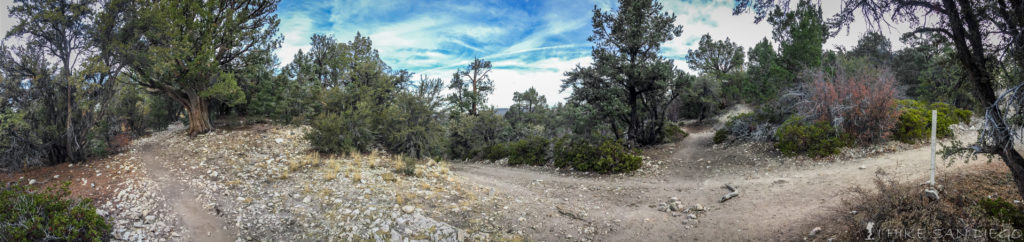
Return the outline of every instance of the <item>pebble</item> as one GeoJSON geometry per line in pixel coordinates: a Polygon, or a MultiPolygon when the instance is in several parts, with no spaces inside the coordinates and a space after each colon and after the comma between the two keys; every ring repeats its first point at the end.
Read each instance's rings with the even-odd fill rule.
{"type": "Polygon", "coordinates": [[[406,205],[402,207],[402,211],[406,213],[413,213],[415,209],[416,208],[410,205],[406,205]]]}

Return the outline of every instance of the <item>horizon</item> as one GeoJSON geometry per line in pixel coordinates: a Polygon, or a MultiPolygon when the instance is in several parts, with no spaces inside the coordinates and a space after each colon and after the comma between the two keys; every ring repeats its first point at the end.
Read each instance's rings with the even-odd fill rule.
{"type": "MultiPolygon", "coordinates": [[[[384,61],[395,70],[405,69],[415,74],[449,81],[455,71],[466,66],[476,57],[491,61],[494,67],[491,77],[495,84],[495,90],[487,99],[487,104],[500,109],[511,106],[513,94],[533,87],[548,99],[548,106],[564,101],[572,91],[560,92],[564,72],[578,65],[590,65],[591,44],[587,39],[592,33],[591,19],[595,5],[603,11],[617,10],[617,1],[605,0],[570,1],[566,0],[513,2],[499,1],[464,3],[453,2],[393,1],[381,3],[366,0],[320,1],[300,1],[282,0],[276,12],[281,22],[278,33],[285,39],[275,52],[279,67],[289,64],[299,50],[308,51],[312,34],[332,35],[338,42],[349,42],[358,33],[368,36],[384,61]],[[360,9],[364,11],[345,11],[349,9],[360,9]]],[[[687,51],[695,49],[702,35],[709,33],[714,40],[729,39],[748,50],[765,37],[778,47],[771,37],[771,25],[765,22],[755,24],[751,13],[732,15],[734,0],[708,0],[704,1],[662,1],[664,10],[676,14],[676,23],[684,26],[682,35],[662,45],[661,54],[675,61],[676,68],[695,74],[685,63],[687,51]]],[[[825,49],[848,48],[854,46],[859,38],[870,29],[859,20],[825,43],[825,49]]],[[[905,47],[898,37],[908,26],[882,26],[881,33],[890,39],[894,51],[905,47]]],[[[820,1],[824,18],[832,16],[840,7],[836,2],[820,1]]],[[[7,32],[15,22],[7,13],[0,15],[0,31],[7,32]]],[[[4,12],[14,0],[0,0],[4,12]]],[[[17,42],[4,39],[3,43],[17,42]]]]}

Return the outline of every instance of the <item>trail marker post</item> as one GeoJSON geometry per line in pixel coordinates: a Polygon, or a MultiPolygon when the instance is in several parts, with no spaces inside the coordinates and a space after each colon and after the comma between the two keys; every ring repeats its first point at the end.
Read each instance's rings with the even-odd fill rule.
{"type": "Polygon", "coordinates": [[[936,158],[935,160],[936,146],[936,140],[937,118],[937,111],[932,109],[931,115],[932,119],[931,142],[931,161],[930,178],[928,182],[930,186],[934,186],[935,184],[936,158]]]}

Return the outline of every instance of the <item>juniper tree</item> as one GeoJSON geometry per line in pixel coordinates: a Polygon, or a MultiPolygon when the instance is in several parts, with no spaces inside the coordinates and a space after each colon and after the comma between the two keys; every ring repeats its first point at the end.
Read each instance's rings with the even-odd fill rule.
{"type": "Polygon", "coordinates": [[[453,93],[449,95],[449,101],[458,113],[467,113],[474,116],[479,115],[479,107],[485,103],[489,94],[493,92],[494,85],[490,77],[490,73],[492,69],[491,61],[475,58],[465,69],[461,69],[454,73],[448,88],[452,89],[453,93]]]}
{"type": "Polygon", "coordinates": [[[594,44],[592,52],[593,64],[587,67],[579,66],[565,73],[567,77],[563,81],[563,89],[571,88],[573,92],[571,98],[578,102],[596,106],[597,116],[606,118],[606,122],[610,123],[617,138],[620,138],[620,130],[625,127],[625,140],[636,145],[649,145],[662,141],[666,105],[678,96],[674,88],[680,86],[673,61],[658,54],[662,44],[682,34],[682,27],[674,24],[676,15],[664,11],[661,4],[652,0],[620,0],[617,12],[604,12],[595,6],[593,18],[593,34],[587,39],[594,44]]]}
{"type": "Polygon", "coordinates": [[[195,135],[212,130],[209,112],[209,102],[214,99],[232,105],[244,103],[247,98],[238,84],[237,74],[247,66],[259,63],[250,63],[255,58],[245,58],[250,54],[277,48],[281,40],[277,33],[279,22],[275,12],[279,0],[259,0],[253,1],[231,0],[189,1],[167,0],[113,0],[105,4],[106,12],[100,16],[99,29],[107,35],[109,43],[103,50],[114,55],[131,70],[131,82],[147,89],[167,96],[184,106],[188,114],[188,134],[195,135]]]}

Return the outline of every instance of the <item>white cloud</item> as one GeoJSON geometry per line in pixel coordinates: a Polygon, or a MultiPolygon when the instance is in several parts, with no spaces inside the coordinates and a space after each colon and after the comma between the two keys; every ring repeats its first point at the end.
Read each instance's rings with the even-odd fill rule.
{"type": "Polygon", "coordinates": [[[526,63],[514,61],[500,62],[494,63],[494,69],[492,72],[491,77],[495,84],[495,91],[489,98],[489,104],[498,107],[507,107],[511,105],[514,92],[521,92],[533,87],[541,94],[545,96],[549,105],[553,105],[559,102],[564,102],[567,97],[571,94],[571,90],[560,92],[561,80],[565,79],[563,73],[572,69],[578,64],[585,66],[591,64],[592,60],[589,56],[567,60],[553,58],[541,60],[530,63],[526,63]],[[518,66],[524,66],[528,69],[502,69],[507,64],[518,66]]]}
{"type": "Polygon", "coordinates": [[[14,5],[13,0],[0,0],[0,40],[4,36],[6,36],[6,33],[17,23],[16,19],[10,17],[9,14],[8,8],[14,5]]]}

